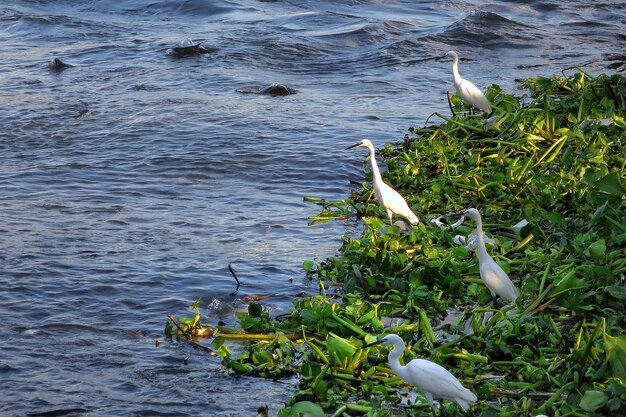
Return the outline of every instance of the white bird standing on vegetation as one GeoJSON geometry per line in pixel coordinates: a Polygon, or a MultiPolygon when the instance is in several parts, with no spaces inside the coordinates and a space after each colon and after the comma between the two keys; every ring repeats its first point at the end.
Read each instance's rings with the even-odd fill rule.
{"type": "Polygon", "coordinates": [[[487,252],[482,227],[482,221],[480,213],[475,208],[471,208],[465,211],[465,216],[474,220],[476,224],[476,246],[479,264],[480,275],[482,280],[488,288],[492,296],[495,308],[496,295],[503,297],[513,304],[519,295],[518,291],[506,273],[487,252]]]}
{"type": "Polygon", "coordinates": [[[470,404],[476,402],[477,398],[475,394],[465,387],[447,370],[438,364],[424,359],[414,359],[404,366],[400,364],[399,359],[403,354],[405,347],[403,339],[399,336],[395,334],[390,334],[377,341],[369,344],[363,347],[368,347],[379,344],[388,345],[392,344],[395,347],[388,353],[388,361],[391,368],[395,374],[408,383],[423,391],[431,407],[434,417],[435,411],[433,400],[434,398],[454,401],[465,411],[468,409],[470,404]]]}
{"type": "Polygon", "coordinates": [[[412,224],[416,224],[420,221],[410,208],[402,196],[393,188],[383,182],[375,157],[375,151],[373,145],[369,139],[365,139],[346,149],[351,149],[357,147],[366,147],[369,149],[371,166],[373,175],[373,183],[375,194],[381,205],[385,208],[391,224],[392,224],[392,215],[395,214],[404,217],[412,224]]]}
{"type": "Polygon", "coordinates": [[[468,103],[472,106],[480,109],[487,113],[491,113],[492,109],[490,103],[481,90],[468,80],[462,78],[459,73],[458,68],[458,63],[459,59],[457,53],[453,51],[449,51],[444,55],[453,57],[452,71],[455,88],[462,100],[468,103]]]}

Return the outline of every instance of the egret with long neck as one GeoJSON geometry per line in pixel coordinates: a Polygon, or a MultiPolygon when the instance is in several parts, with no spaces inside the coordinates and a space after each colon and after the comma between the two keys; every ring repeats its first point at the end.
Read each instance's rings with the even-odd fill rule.
{"type": "Polygon", "coordinates": [[[440,365],[425,359],[414,359],[405,365],[401,365],[399,360],[404,352],[405,346],[403,339],[399,336],[395,334],[390,334],[364,347],[368,347],[379,344],[386,345],[392,345],[395,347],[388,353],[388,361],[391,368],[394,373],[406,382],[422,390],[431,408],[434,417],[435,411],[433,400],[434,398],[455,401],[465,412],[471,404],[477,401],[476,395],[468,389],[463,386],[451,373],[440,365]]]}
{"type": "Polygon", "coordinates": [[[490,291],[495,306],[496,294],[508,300],[509,302],[514,303],[519,295],[518,291],[506,273],[487,252],[482,227],[482,219],[480,213],[475,208],[471,208],[465,211],[465,216],[474,220],[476,224],[476,250],[478,257],[480,275],[482,280],[490,291]]]}
{"type": "Polygon", "coordinates": [[[379,202],[384,208],[389,218],[390,224],[392,224],[392,215],[395,214],[405,218],[412,224],[416,224],[420,221],[408,205],[404,198],[394,189],[383,181],[375,157],[375,150],[371,141],[367,139],[363,140],[352,146],[346,149],[358,147],[365,147],[369,149],[371,167],[373,176],[373,183],[375,194],[379,202]]]}
{"type": "Polygon", "coordinates": [[[449,51],[444,55],[453,57],[452,69],[454,86],[461,99],[473,107],[480,109],[487,113],[491,113],[492,108],[490,103],[482,91],[478,87],[468,80],[461,77],[459,73],[458,66],[459,58],[457,53],[453,51],[449,51]]]}

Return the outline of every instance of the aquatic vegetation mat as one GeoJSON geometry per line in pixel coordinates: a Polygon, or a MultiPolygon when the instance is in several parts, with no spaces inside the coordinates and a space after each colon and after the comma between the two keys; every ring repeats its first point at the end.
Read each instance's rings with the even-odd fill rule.
{"type": "MultiPolygon", "coordinates": [[[[351,218],[364,222],[361,236],[345,236],[337,255],[321,262],[305,261],[306,276],[320,281],[320,294],[295,300],[289,314],[273,318],[261,303],[250,303],[247,311],[237,313],[242,332],[250,339],[236,356],[229,347],[229,333],[214,332],[211,346],[231,371],[268,378],[298,375],[300,388],[279,415],[388,416],[430,415],[430,408],[422,393],[403,383],[387,366],[387,347],[362,347],[380,334],[397,333],[408,343],[402,361],[420,357],[442,364],[479,398],[468,413],[477,416],[609,416],[626,406],[626,212],[625,208],[626,132],[626,78],[618,75],[592,76],[579,69],[570,69],[559,76],[531,78],[523,82],[530,94],[517,98],[492,85],[486,93],[496,110],[488,119],[467,113],[456,95],[452,97],[454,116],[435,114],[430,118],[438,123],[411,129],[402,142],[386,145],[377,153],[388,169],[382,177],[405,197],[422,221],[416,226],[389,225],[383,208],[376,203],[371,185],[367,180],[342,201],[332,202],[310,197],[322,210],[311,222],[351,218]],[[460,218],[454,214],[470,207],[481,210],[486,235],[494,241],[487,250],[509,275],[522,294],[512,306],[499,299],[493,308],[490,293],[481,280],[472,245],[457,244],[474,232],[474,222],[467,221],[457,227],[437,226],[430,220],[444,218],[451,224],[460,218]]],[[[199,314],[184,320],[180,328],[169,325],[166,333],[177,336],[202,326],[199,314]]],[[[455,403],[441,399],[439,413],[451,416],[464,415],[455,403]]]]}

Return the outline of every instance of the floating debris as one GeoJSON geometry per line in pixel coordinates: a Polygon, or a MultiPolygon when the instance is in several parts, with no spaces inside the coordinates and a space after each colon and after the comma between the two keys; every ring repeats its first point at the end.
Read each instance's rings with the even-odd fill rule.
{"type": "Polygon", "coordinates": [[[50,61],[48,65],[50,69],[59,71],[75,66],[64,62],[59,58],[54,57],[51,61],[50,61]]]}
{"type": "Polygon", "coordinates": [[[180,42],[179,45],[169,49],[165,52],[171,56],[175,58],[180,58],[204,54],[212,52],[216,50],[215,48],[207,48],[202,45],[203,42],[195,43],[189,38],[187,38],[180,42]]]}
{"type": "Polygon", "coordinates": [[[280,84],[274,84],[264,87],[260,87],[250,86],[242,88],[237,90],[237,92],[245,94],[253,94],[268,95],[273,97],[280,96],[286,96],[295,94],[297,91],[284,85],[280,84]]]}

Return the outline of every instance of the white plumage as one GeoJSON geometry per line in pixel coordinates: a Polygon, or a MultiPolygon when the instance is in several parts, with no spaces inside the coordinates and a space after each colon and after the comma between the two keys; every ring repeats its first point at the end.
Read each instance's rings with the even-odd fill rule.
{"type": "Polygon", "coordinates": [[[490,103],[481,90],[468,80],[462,78],[459,73],[458,68],[458,63],[459,59],[457,53],[453,51],[448,51],[445,56],[451,56],[453,59],[452,69],[455,88],[461,99],[468,103],[472,106],[480,109],[487,113],[491,113],[492,108],[490,103]]]}
{"type": "Polygon", "coordinates": [[[471,404],[477,401],[476,395],[468,389],[464,387],[450,372],[438,364],[424,359],[414,359],[404,366],[400,364],[399,359],[402,355],[405,348],[405,344],[401,337],[395,334],[390,334],[375,342],[365,346],[367,347],[378,344],[388,345],[391,344],[395,346],[389,353],[388,358],[389,364],[394,373],[408,383],[423,391],[435,415],[433,399],[441,399],[455,401],[465,412],[471,404]]]}
{"type": "Polygon", "coordinates": [[[482,221],[480,213],[475,208],[471,208],[465,211],[465,216],[474,220],[476,224],[476,246],[479,264],[480,276],[483,281],[490,291],[495,303],[495,296],[498,295],[506,299],[511,303],[515,302],[519,295],[518,291],[506,273],[487,252],[482,227],[482,221]]]}
{"type": "Polygon", "coordinates": [[[380,203],[385,209],[389,218],[390,224],[392,224],[392,215],[395,214],[403,217],[408,220],[411,224],[417,224],[420,220],[413,212],[404,199],[395,189],[383,182],[375,157],[375,150],[371,140],[365,139],[348,148],[349,149],[356,147],[366,147],[369,149],[371,166],[373,175],[373,183],[375,194],[380,203]]]}

